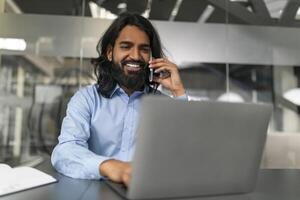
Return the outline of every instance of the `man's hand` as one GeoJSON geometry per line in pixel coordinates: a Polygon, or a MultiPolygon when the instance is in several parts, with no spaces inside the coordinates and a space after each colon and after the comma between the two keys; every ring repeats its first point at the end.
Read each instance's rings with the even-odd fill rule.
{"type": "Polygon", "coordinates": [[[106,177],[110,180],[119,183],[123,183],[128,187],[131,175],[131,163],[129,162],[125,162],[117,160],[107,160],[102,163],[99,168],[100,172],[101,175],[106,177]]]}
{"type": "Polygon", "coordinates": [[[175,97],[180,96],[185,94],[185,90],[183,86],[183,84],[179,75],[179,72],[177,66],[166,58],[157,58],[159,59],[154,59],[151,61],[149,61],[149,67],[156,71],[154,72],[157,73],[161,71],[168,71],[170,74],[170,76],[166,78],[154,77],[153,76],[153,81],[154,81],[160,84],[164,87],[170,90],[173,96],[175,97]]]}

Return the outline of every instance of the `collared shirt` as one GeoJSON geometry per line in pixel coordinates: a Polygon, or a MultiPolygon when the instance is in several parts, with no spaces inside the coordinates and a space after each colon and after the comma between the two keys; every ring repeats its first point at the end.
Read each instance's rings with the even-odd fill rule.
{"type": "MultiPolygon", "coordinates": [[[[66,114],[62,124],[61,133],[58,139],[59,141],[53,151],[51,159],[52,164],[58,172],[70,177],[85,179],[100,179],[99,167],[101,163],[109,159],[115,159],[123,161],[131,161],[133,155],[136,139],[135,134],[137,127],[139,116],[139,108],[142,95],[147,93],[147,86],[144,91],[136,91],[129,97],[121,87],[117,86],[112,93],[109,99],[99,95],[96,85],[90,85],[76,92],[69,102],[66,114]]],[[[187,99],[187,95],[178,97],[182,99],[187,99]]]]}

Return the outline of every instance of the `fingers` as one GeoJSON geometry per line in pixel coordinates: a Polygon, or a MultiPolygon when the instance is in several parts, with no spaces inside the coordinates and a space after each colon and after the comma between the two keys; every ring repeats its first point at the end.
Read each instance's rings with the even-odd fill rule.
{"type": "Polygon", "coordinates": [[[124,172],[126,174],[131,174],[132,168],[131,169],[131,164],[127,162],[125,167],[124,172]]]}
{"type": "Polygon", "coordinates": [[[115,182],[119,183],[123,183],[126,185],[128,185],[130,180],[131,174],[131,166],[130,162],[125,162],[117,160],[115,160],[111,159],[113,160],[108,160],[104,162],[100,165],[100,174],[115,182]]]}
{"type": "Polygon", "coordinates": [[[132,169],[130,164],[128,163],[124,170],[122,177],[122,181],[128,188],[131,176],[131,170],[132,172],[131,168],[132,169]]]}
{"type": "Polygon", "coordinates": [[[157,58],[159,59],[155,59],[151,61],[149,61],[149,65],[150,63],[149,67],[155,69],[159,68],[163,66],[171,66],[175,67],[175,65],[167,59],[163,58],[157,58]]]}
{"type": "Polygon", "coordinates": [[[149,65],[150,64],[154,63],[153,64],[160,62],[166,62],[169,60],[165,58],[157,58],[155,59],[151,59],[153,60],[149,61],[149,65]]]}
{"type": "Polygon", "coordinates": [[[149,62],[150,63],[149,67],[153,69],[154,69],[154,73],[157,74],[153,77],[153,81],[161,84],[164,79],[168,78],[173,75],[171,74],[176,74],[177,68],[177,66],[173,63],[168,60],[169,59],[163,58],[157,58],[159,59],[155,59],[149,62]]]}
{"type": "Polygon", "coordinates": [[[153,77],[153,81],[158,83],[160,84],[167,89],[170,90],[173,96],[179,96],[185,92],[179,73],[177,66],[166,58],[159,58],[157,59],[153,59],[153,60],[149,62],[149,68],[155,69],[154,70],[154,72],[157,73],[164,72],[168,72],[169,74],[168,76],[164,77],[160,75],[161,76],[155,76],[153,77]]]}
{"type": "Polygon", "coordinates": [[[163,66],[157,69],[155,69],[154,73],[158,73],[164,71],[170,71],[170,67],[168,66],[163,66]]]}
{"type": "Polygon", "coordinates": [[[177,66],[175,64],[164,58],[160,58],[149,62],[150,63],[149,68],[151,68],[155,70],[154,72],[157,73],[164,71],[171,72],[169,73],[173,73],[177,70],[177,66]]]}
{"type": "Polygon", "coordinates": [[[130,182],[131,174],[124,173],[122,177],[122,181],[126,186],[127,187],[128,187],[130,182]]]}
{"type": "Polygon", "coordinates": [[[155,82],[161,84],[162,78],[157,77],[153,77],[153,82],[155,82]]]}

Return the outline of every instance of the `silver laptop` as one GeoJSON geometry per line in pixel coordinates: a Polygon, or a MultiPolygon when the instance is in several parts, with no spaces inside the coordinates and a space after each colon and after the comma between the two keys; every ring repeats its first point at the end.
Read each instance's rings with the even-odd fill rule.
{"type": "Polygon", "coordinates": [[[128,190],[120,184],[107,182],[114,190],[127,199],[153,199],[157,198],[190,197],[227,194],[246,193],[253,191],[255,186],[266,137],[267,129],[272,109],[270,105],[262,104],[240,103],[212,102],[207,101],[199,102],[191,102],[161,97],[148,96],[142,100],[136,147],[132,165],[132,175],[128,190]]]}

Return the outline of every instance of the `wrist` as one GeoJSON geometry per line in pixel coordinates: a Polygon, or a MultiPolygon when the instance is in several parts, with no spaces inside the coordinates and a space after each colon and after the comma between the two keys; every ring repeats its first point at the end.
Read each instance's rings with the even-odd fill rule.
{"type": "Polygon", "coordinates": [[[114,162],[116,160],[110,159],[108,160],[107,160],[101,163],[99,167],[100,175],[104,177],[108,177],[109,172],[108,172],[111,168],[111,166],[114,162]]]}
{"type": "Polygon", "coordinates": [[[185,95],[185,91],[184,88],[180,88],[182,89],[174,90],[172,92],[173,97],[177,97],[180,96],[185,95]]]}

